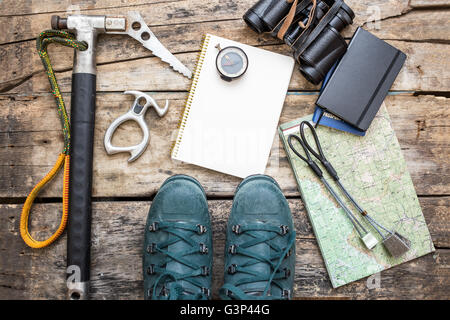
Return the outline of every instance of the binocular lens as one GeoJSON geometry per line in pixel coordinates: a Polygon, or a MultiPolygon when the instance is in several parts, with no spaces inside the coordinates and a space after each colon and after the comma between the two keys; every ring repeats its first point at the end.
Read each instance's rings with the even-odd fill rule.
{"type": "Polygon", "coordinates": [[[287,15],[290,9],[291,4],[286,1],[270,0],[262,0],[258,2],[246,12],[243,18],[244,20],[251,29],[259,33],[268,32],[275,28],[281,19],[287,15]]]}
{"type": "Polygon", "coordinates": [[[329,24],[330,26],[334,27],[337,31],[341,32],[345,27],[353,23],[354,14],[352,10],[347,6],[344,3],[343,5],[337,13],[335,17],[333,18],[329,24]]]}
{"type": "Polygon", "coordinates": [[[251,10],[250,10],[243,16],[244,20],[249,27],[254,31],[258,33],[263,33],[267,27],[264,22],[256,13],[251,10]]]}

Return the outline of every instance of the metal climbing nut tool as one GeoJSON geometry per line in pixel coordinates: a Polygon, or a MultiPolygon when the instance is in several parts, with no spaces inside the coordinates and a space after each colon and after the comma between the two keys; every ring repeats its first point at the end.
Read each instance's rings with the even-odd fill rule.
{"type": "Polygon", "coordinates": [[[124,94],[131,94],[135,96],[135,99],[133,104],[129,111],[113,121],[105,133],[104,142],[105,149],[108,154],[114,154],[122,152],[129,152],[131,155],[127,162],[131,162],[137,159],[145,150],[149,142],[150,133],[144,117],[148,107],[152,106],[160,117],[164,116],[168,110],[168,101],[167,99],[164,108],[161,108],[151,96],[139,91],[125,91],[124,94]],[[143,133],[143,139],[139,144],[126,147],[121,147],[113,146],[111,142],[114,132],[120,125],[127,121],[134,121],[138,123],[143,133]],[[144,98],[145,103],[142,102],[144,98]]]}

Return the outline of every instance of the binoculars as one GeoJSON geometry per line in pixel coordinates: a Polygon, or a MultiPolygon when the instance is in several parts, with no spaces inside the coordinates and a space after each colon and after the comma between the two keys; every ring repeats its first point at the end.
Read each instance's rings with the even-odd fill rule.
{"type": "Polygon", "coordinates": [[[250,28],[259,34],[269,32],[273,36],[282,40],[293,49],[293,56],[300,65],[299,69],[306,79],[316,85],[320,83],[337,60],[343,56],[347,49],[347,44],[340,33],[347,25],[352,24],[355,15],[351,8],[345,4],[343,0],[260,0],[244,14],[243,19],[250,28]]]}

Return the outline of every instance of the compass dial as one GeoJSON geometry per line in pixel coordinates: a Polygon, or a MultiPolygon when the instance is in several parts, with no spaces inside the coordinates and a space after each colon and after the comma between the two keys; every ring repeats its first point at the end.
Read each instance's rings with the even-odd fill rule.
{"type": "Polygon", "coordinates": [[[248,65],[248,60],[247,56],[243,50],[237,47],[230,46],[223,49],[219,52],[217,56],[216,63],[217,69],[224,80],[230,81],[243,75],[247,69],[248,65]]]}

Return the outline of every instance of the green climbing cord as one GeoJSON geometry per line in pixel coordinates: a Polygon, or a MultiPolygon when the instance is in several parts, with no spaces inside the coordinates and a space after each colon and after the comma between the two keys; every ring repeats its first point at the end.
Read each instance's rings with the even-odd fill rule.
{"type": "Polygon", "coordinates": [[[63,131],[64,141],[64,146],[63,153],[67,155],[69,154],[70,144],[70,125],[64,101],[60,91],[47,51],[48,44],[56,43],[83,51],[87,49],[87,44],[83,41],[77,41],[72,33],[56,30],[45,30],[39,34],[36,43],[37,50],[45,68],[58,109],[58,115],[59,115],[63,131]]]}
{"type": "Polygon", "coordinates": [[[87,43],[76,41],[73,35],[64,31],[52,30],[42,31],[37,39],[37,50],[45,68],[58,109],[58,112],[62,126],[64,138],[64,147],[63,151],[59,156],[55,164],[48,174],[34,187],[28,196],[24,204],[20,220],[20,234],[25,243],[32,248],[42,248],[47,246],[54,242],[63,232],[66,226],[68,217],[69,181],[69,177],[70,157],[69,153],[70,149],[70,124],[63,98],[60,92],[54,72],[47,52],[47,48],[50,43],[58,43],[62,45],[72,47],[82,51],[87,49],[87,43]],[[52,236],[45,240],[36,240],[31,235],[28,227],[30,212],[34,200],[44,186],[53,179],[62,167],[64,167],[63,182],[63,195],[62,199],[63,205],[63,211],[60,224],[57,230],[52,236]]]}

